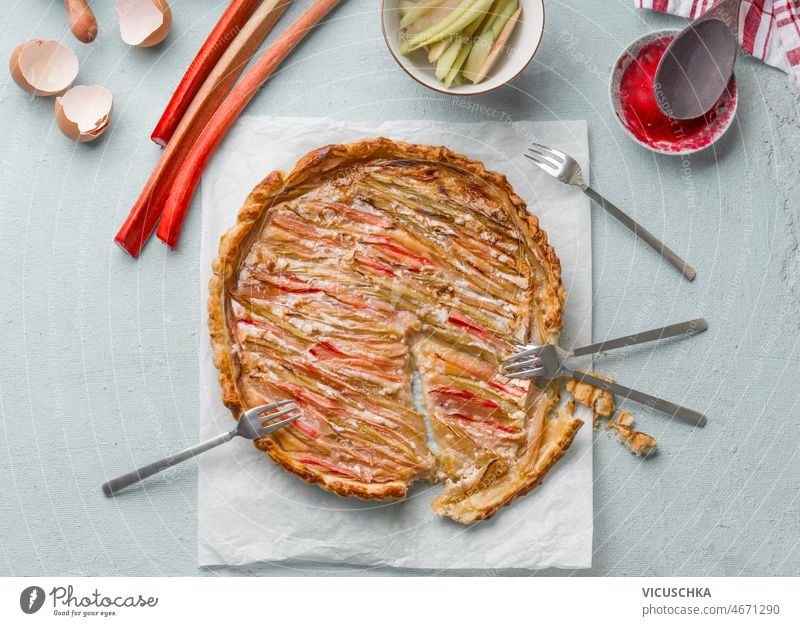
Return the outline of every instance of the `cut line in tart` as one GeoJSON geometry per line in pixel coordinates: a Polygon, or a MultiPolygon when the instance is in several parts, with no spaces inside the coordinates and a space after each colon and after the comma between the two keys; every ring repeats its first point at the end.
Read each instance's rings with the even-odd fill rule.
{"type": "Polygon", "coordinates": [[[222,237],[210,284],[209,321],[213,351],[225,402],[237,418],[247,407],[294,398],[305,417],[254,444],[287,470],[336,494],[371,499],[402,498],[416,480],[442,481],[445,489],[433,502],[434,511],[464,524],[486,518],[535,486],[569,447],[582,421],[565,413],[551,415],[559,396],[555,384],[542,388],[499,375],[499,361],[524,342],[557,342],[564,300],[559,261],[546,236],[505,177],[443,147],[416,145],[380,138],[319,148],[303,157],[291,172],[273,171],[249,195],[234,226],[222,237]],[[418,376],[424,407],[414,405],[414,371],[418,376]]]}

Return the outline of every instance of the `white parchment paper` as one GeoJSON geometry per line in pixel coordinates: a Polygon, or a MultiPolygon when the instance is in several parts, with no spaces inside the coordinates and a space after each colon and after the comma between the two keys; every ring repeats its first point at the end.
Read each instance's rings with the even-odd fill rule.
{"type": "MultiPolygon", "coordinates": [[[[434,515],[429,504],[442,487],[425,483],[417,486],[403,502],[379,503],[341,498],[309,485],[273,464],[249,442],[239,438],[199,457],[198,532],[198,560],[201,565],[238,565],[261,561],[344,563],[368,566],[447,569],[488,568],[587,568],[591,566],[593,518],[592,497],[591,415],[583,414],[584,423],[569,451],[531,494],[514,502],[489,521],[466,527],[434,515]]],[[[216,370],[212,363],[206,323],[207,283],[220,236],[231,226],[247,194],[270,170],[291,168],[300,156],[319,146],[377,136],[449,147],[506,174],[519,195],[540,218],[561,260],[564,284],[568,290],[562,346],[591,343],[591,220],[588,200],[578,189],[563,185],[540,172],[521,156],[530,140],[556,146],[573,155],[588,173],[588,141],[585,121],[492,123],[467,124],[412,121],[357,123],[305,118],[246,117],[238,122],[206,172],[202,186],[203,235],[201,251],[202,308],[200,338],[201,440],[233,427],[230,413],[221,403],[216,370]]]]}

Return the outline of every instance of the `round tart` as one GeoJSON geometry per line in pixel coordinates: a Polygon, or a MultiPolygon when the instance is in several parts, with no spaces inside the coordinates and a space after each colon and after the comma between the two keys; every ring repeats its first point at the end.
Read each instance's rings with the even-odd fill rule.
{"type": "Polygon", "coordinates": [[[464,524],[486,518],[536,485],[570,445],[582,421],[566,414],[550,415],[559,395],[554,384],[543,388],[500,376],[499,361],[525,342],[557,342],[564,300],[559,261],[538,222],[502,175],[486,170],[482,164],[443,148],[378,139],[321,147],[302,158],[291,172],[273,171],[249,195],[234,227],[222,237],[210,284],[209,325],[225,403],[237,417],[250,406],[285,399],[295,399],[305,417],[254,443],[276,463],[306,480],[340,495],[373,499],[402,498],[415,480],[443,481],[445,490],[433,501],[434,511],[464,524]],[[420,393],[411,393],[417,371],[420,393]]]}

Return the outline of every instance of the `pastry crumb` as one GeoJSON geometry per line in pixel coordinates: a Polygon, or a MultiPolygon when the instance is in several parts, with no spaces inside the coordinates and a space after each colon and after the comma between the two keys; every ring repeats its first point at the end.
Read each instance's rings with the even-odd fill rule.
{"type": "Polygon", "coordinates": [[[617,416],[615,421],[619,424],[629,427],[633,427],[635,421],[631,415],[628,411],[621,411],[617,416]]]}
{"type": "Polygon", "coordinates": [[[571,379],[566,381],[565,385],[566,389],[577,401],[593,410],[596,421],[597,416],[608,417],[612,414],[615,408],[615,404],[613,396],[609,391],[600,389],[584,382],[571,379]]]}
{"type": "MultiPolygon", "coordinates": [[[[614,430],[618,440],[628,447],[636,456],[643,456],[648,457],[655,453],[657,445],[655,439],[649,435],[634,429],[616,420],[610,420],[606,427],[614,430]]],[[[621,418],[627,414],[627,419],[631,416],[624,411],[620,416],[621,418]]]]}

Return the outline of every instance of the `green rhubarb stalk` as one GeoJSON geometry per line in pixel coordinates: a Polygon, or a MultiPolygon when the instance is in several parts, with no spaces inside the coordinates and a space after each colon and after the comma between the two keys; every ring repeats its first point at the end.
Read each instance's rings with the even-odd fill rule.
{"type": "Polygon", "coordinates": [[[506,43],[511,35],[521,12],[520,7],[511,17],[504,26],[493,46],[492,51],[479,70],[475,78],[474,83],[476,84],[482,81],[487,75],[496,61],[499,55],[505,47],[506,43]]]}
{"type": "Polygon", "coordinates": [[[492,29],[490,28],[478,35],[471,52],[466,62],[463,73],[466,78],[474,82],[478,71],[490,54],[494,41],[492,29]]]}
{"type": "Polygon", "coordinates": [[[460,51],[458,56],[452,66],[445,79],[445,85],[448,89],[456,78],[469,55],[473,47],[473,43],[471,41],[466,45],[464,45],[460,51]]]}
{"type": "Polygon", "coordinates": [[[474,32],[478,34],[483,33],[491,28],[494,22],[502,12],[506,5],[510,3],[516,2],[519,0],[495,0],[491,6],[487,11],[485,15],[485,19],[482,20],[479,27],[474,32]]]}
{"type": "Polygon", "coordinates": [[[460,37],[456,37],[441,56],[437,63],[435,73],[437,80],[443,81],[448,75],[455,62],[458,57],[463,45],[460,37]]]}
{"type": "Polygon", "coordinates": [[[481,19],[476,19],[461,32],[453,37],[450,45],[440,59],[445,61],[436,65],[436,76],[438,80],[444,81],[448,88],[452,83],[466,59],[473,44],[473,37],[477,31],[488,17],[489,14],[485,14],[481,19]]]}
{"type": "Polygon", "coordinates": [[[439,41],[445,38],[458,33],[474,21],[483,17],[493,0],[463,0],[448,16],[422,32],[401,43],[399,48],[402,54],[407,54],[419,48],[439,41]]]}
{"type": "Polygon", "coordinates": [[[436,63],[440,59],[442,55],[447,49],[452,41],[452,38],[448,38],[440,41],[434,44],[429,47],[428,58],[429,62],[436,63]]]}
{"type": "Polygon", "coordinates": [[[440,21],[449,15],[458,5],[463,0],[436,0],[435,5],[405,30],[406,37],[409,38],[427,29],[440,21]]]}
{"type": "Polygon", "coordinates": [[[474,83],[480,82],[476,80],[480,70],[491,53],[497,39],[510,17],[518,8],[518,0],[502,0],[497,7],[497,11],[481,30],[475,42],[471,52],[464,66],[464,76],[474,83]]]}
{"type": "Polygon", "coordinates": [[[491,23],[490,27],[494,35],[495,40],[498,38],[505,25],[508,20],[519,7],[519,3],[518,0],[508,0],[499,7],[491,23]]]}
{"type": "Polygon", "coordinates": [[[436,20],[429,26],[417,32],[411,32],[415,29],[406,30],[406,38],[400,42],[399,51],[403,54],[408,54],[413,50],[426,45],[429,45],[447,37],[443,37],[433,40],[433,36],[449,27],[474,4],[478,1],[476,0],[461,0],[455,6],[440,19],[436,20]]]}
{"type": "Polygon", "coordinates": [[[406,28],[415,22],[433,8],[439,4],[440,0],[430,0],[419,2],[412,2],[409,0],[401,0],[400,5],[399,4],[402,17],[400,24],[401,28],[406,28]]]}
{"type": "MultiPolygon", "coordinates": [[[[483,21],[489,8],[494,0],[477,0],[470,8],[465,11],[464,15],[460,18],[446,30],[448,36],[452,34],[463,41],[471,38],[477,28],[483,21]]],[[[442,37],[442,34],[438,34],[437,39],[442,37]]]]}

